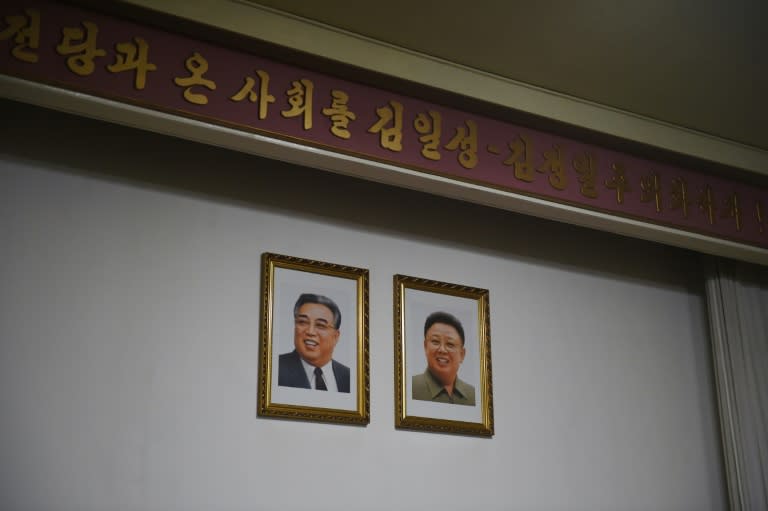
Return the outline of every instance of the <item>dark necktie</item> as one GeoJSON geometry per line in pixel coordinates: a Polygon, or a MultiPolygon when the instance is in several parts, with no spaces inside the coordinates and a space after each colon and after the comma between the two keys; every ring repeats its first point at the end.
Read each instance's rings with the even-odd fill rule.
{"type": "Polygon", "coordinates": [[[323,373],[321,368],[317,367],[314,369],[315,379],[315,386],[316,390],[328,391],[328,390],[325,382],[323,378],[323,373]]]}

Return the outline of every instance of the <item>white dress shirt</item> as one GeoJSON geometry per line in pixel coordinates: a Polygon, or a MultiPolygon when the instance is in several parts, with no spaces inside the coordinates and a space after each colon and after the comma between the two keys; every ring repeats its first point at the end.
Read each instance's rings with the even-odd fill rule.
{"type": "MultiPolygon", "coordinates": [[[[327,364],[321,367],[323,380],[325,381],[328,391],[338,392],[338,388],[332,366],[332,361],[329,361],[327,364]]],[[[312,389],[316,389],[315,366],[312,365],[301,359],[302,364],[306,373],[312,389]]]]}

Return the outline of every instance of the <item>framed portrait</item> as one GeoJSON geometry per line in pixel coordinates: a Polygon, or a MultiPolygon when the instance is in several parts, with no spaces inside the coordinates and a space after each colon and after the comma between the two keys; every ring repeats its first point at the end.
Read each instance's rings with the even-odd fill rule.
{"type": "Polygon", "coordinates": [[[395,426],[399,428],[482,436],[492,436],[494,432],[493,415],[489,303],[489,290],[401,275],[394,275],[395,356],[395,426]]]}
{"type": "Polygon", "coordinates": [[[368,279],[368,270],[265,252],[262,257],[262,318],[259,369],[258,416],[365,425],[369,423],[368,279]]]}

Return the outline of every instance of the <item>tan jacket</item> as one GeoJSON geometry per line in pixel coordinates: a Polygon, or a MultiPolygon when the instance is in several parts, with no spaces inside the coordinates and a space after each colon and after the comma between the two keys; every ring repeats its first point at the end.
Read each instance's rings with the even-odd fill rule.
{"type": "Polygon", "coordinates": [[[412,376],[412,398],[418,400],[423,400],[436,402],[474,406],[475,404],[475,388],[471,385],[461,380],[457,377],[454,384],[453,395],[449,395],[443,386],[427,369],[421,374],[412,376]]]}

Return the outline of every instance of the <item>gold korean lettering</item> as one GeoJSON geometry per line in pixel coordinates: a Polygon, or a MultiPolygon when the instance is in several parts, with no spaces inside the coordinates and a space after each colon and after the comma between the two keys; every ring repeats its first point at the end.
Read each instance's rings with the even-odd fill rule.
{"type": "Polygon", "coordinates": [[[706,214],[710,224],[714,224],[716,208],[714,197],[711,186],[707,185],[701,189],[701,194],[697,202],[699,209],[706,214]]]}
{"type": "Polygon", "coordinates": [[[663,208],[661,183],[659,174],[654,172],[649,175],[641,177],[640,182],[641,193],[640,202],[648,202],[655,201],[655,207],[657,212],[661,212],[663,208]]]}
{"type": "Polygon", "coordinates": [[[502,162],[507,166],[513,166],[515,178],[527,182],[533,182],[535,178],[533,165],[530,156],[530,139],[520,134],[515,141],[507,144],[511,152],[509,157],[502,162]]]}
{"type": "Polygon", "coordinates": [[[258,120],[263,120],[267,117],[269,104],[275,103],[275,97],[269,93],[268,88],[269,87],[270,75],[266,72],[262,70],[255,70],[259,80],[259,92],[254,89],[256,82],[254,78],[249,76],[245,78],[245,83],[241,89],[234,95],[228,99],[237,102],[242,101],[247,98],[252,103],[259,102],[258,115],[258,120]]]}
{"type": "Polygon", "coordinates": [[[398,152],[402,150],[402,123],[403,105],[396,101],[389,101],[388,106],[380,107],[376,109],[379,120],[367,130],[370,133],[380,133],[380,143],[381,147],[389,150],[398,152]],[[387,127],[391,122],[392,126],[387,127]]]}
{"type": "Polygon", "coordinates": [[[95,68],[94,60],[98,57],[102,57],[106,55],[106,51],[96,47],[96,43],[99,29],[95,23],[84,21],[82,23],[86,30],[79,27],[67,27],[62,30],[63,35],[62,42],[55,48],[60,55],[72,55],[67,60],[67,66],[71,71],[80,76],[86,76],[92,74],[95,68]]]}
{"type": "Polygon", "coordinates": [[[108,70],[113,73],[135,70],[134,87],[138,90],[143,90],[146,85],[146,80],[148,72],[157,70],[157,66],[148,61],[148,53],[149,47],[146,41],[142,38],[138,37],[134,37],[134,42],[122,42],[116,44],[116,53],[115,62],[107,66],[108,70]]]}
{"type": "Polygon", "coordinates": [[[32,63],[38,62],[39,57],[35,51],[39,49],[40,35],[40,11],[37,9],[24,9],[25,15],[10,15],[5,17],[5,21],[8,25],[4,30],[0,31],[0,40],[4,40],[12,38],[16,44],[11,51],[12,55],[17,59],[25,62],[32,63]]]}
{"type": "Polygon", "coordinates": [[[688,208],[690,204],[687,193],[687,182],[681,178],[672,178],[671,205],[671,209],[674,210],[681,209],[683,213],[684,218],[688,218],[688,208]]]}
{"type": "Polygon", "coordinates": [[[419,113],[414,121],[414,129],[420,134],[419,140],[422,144],[421,154],[426,158],[430,160],[437,161],[441,159],[441,155],[439,151],[439,147],[442,131],[442,117],[440,113],[436,111],[430,110],[426,113],[419,113]]]}
{"type": "Polygon", "coordinates": [[[445,145],[446,149],[451,150],[462,149],[459,153],[458,160],[461,166],[467,169],[472,169],[478,164],[477,147],[477,123],[471,120],[465,121],[466,127],[460,126],[456,128],[456,133],[452,139],[445,145]]]}
{"type": "Polygon", "coordinates": [[[759,227],[759,231],[761,234],[765,232],[765,223],[762,202],[756,200],[755,205],[755,216],[759,227]]]}
{"type": "Polygon", "coordinates": [[[733,218],[735,221],[737,231],[741,231],[742,227],[742,212],[737,194],[734,192],[725,199],[724,204],[724,208],[721,214],[721,218],[733,218]]]}
{"type": "Polygon", "coordinates": [[[607,188],[616,190],[616,200],[617,204],[623,204],[624,200],[624,194],[627,192],[632,191],[627,178],[625,168],[622,164],[614,163],[610,165],[614,175],[609,179],[604,180],[607,188]]]}
{"type": "Polygon", "coordinates": [[[192,74],[187,77],[178,77],[174,78],[174,83],[179,86],[185,87],[183,95],[186,100],[191,103],[200,105],[204,105],[208,103],[208,98],[204,94],[192,92],[192,86],[198,85],[206,88],[210,90],[215,90],[217,86],[214,81],[202,77],[208,70],[208,61],[196,51],[193,55],[186,59],[185,64],[186,69],[192,74]]]}
{"type": "Polygon", "coordinates": [[[287,91],[288,101],[291,108],[285,111],[281,111],[281,115],[286,118],[296,117],[302,115],[303,117],[303,130],[310,130],[312,127],[312,117],[313,95],[314,83],[308,79],[301,79],[301,81],[292,81],[292,88],[287,91]]]}
{"type": "Polygon", "coordinates": [[[331,132],[336,136],[345,140],[350,138],[351,134],[348,129],[350,121],[356,120],[356,114],[349,109],[348,105],[349,97],[346,92],[339,90],[331,90],[332,102],[330,107],[322,109],[322,114],[330,118],[332,123],[331,128],[331,132]]]}
{"type": "Polygon", "coordinates": [[[578,181],[580,184],[580,192],[584,197],[591,198],[598,198],[598,190],[596,186],[597,176],[597,164],[596,157],[590,153],[586,152],[573,159],[573,165],[574,169],[578,176],[578,181]]]}
{"type": "Polygon", "coordinates": [[[567,186],[567,177],[562,165],[562,151],[559,145],[554,145],[552,150],[543,151],[544,163],[535,170],[541,173],[548,173],[549,175],[548,179],[551,186],[557,190],[564,190],[567,186]]]}

